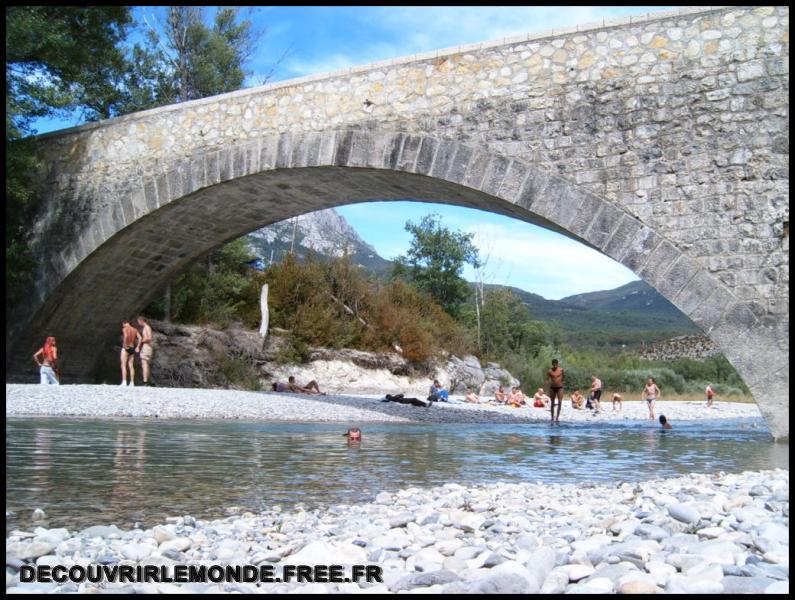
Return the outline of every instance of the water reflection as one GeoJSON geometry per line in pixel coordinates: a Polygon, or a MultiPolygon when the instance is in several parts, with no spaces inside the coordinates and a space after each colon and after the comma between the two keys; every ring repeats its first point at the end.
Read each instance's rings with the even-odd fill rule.
{"type": "Polygon", "coordinates": [[[448,425],[362,424],[362,441],[343,439],[339,425],[244,423],[238,422],[59,419],[7,420],[7,509],[17,513],[6,522],[8,528],[33,526],[27,521],[33,508],[42,507],[50,516],[49,526],[83,527],[91,524],[112,522],[127,526],[138,520],[151,525],[173,515],[191,514],[198,517],[219,517],[232,505],[255,511],[279,504],[288,510],[300,502],[309,507],[370,500],[382,490],[439,485],[448,482],[544,481],[567,482],[632,480],[692,472],[709,472],[788,467],[788,444],[773,444],[765,431],[746,422],[679,423],[664,435],[657,424],[566,424],[551,431],[547,425],[448,425]],[[554,468],[550,468],[549,457],[554,456],[554,468]]]}

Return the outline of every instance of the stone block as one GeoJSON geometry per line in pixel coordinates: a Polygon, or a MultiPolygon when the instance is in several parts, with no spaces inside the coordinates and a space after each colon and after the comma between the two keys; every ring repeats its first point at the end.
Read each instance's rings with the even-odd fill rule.
{"type": "Polygon", "coordinates": [[[599,210],[585,234],[585,239],[595,247],[603,250],[611,238],[619,223],[624,215],[623,211],[608,202],[603,201],[599,210]]]}
{"type": "Polygon", "coordinates": [[[532,210],[536,202],[542,202],[545,197],[547,188],[553,180],[553,176],[544,170],[539,168],[533,168],[531,172],[524,182],[521,189],[516,196],[515,203],[519,206],[527,210],[532,210]]]}
{"type": "Polygon", "coordinates": [[[296,168],[305,167],[307,163],[307,155],[309,150],[308,145],[306,142],[307,134],[302,132],[303,133],[292,133],[293,139],[290,160],[290,164],[291,168],[296,168]]]}
{"type": "Polygon", "coordinates": [[[145,178],[143,188],[146,205],[145,213],[148,213],[157,209],[158,205],[157,188],[154,177],[150,175],[146,175],[145,178]]]}
{"type": "Polygon", "coordinates": [[[628,247],[643,225],[637,219],[626,213],[623,212],[619,218],[615,229],[612,235],[602,249],[606,255],[618,261],[623,257],[628,247]]]}
{"type": "Polygon", "coordinates": [[[211,152],[206,156],[205,161],[206,185],[209,186],[219,183],[221,181],[220,172],[220,152],[211,152]]]}
{"type": "MultiPolygon", "coordinates": [[[[291,166],[293,140],[291,132],[284,132],[279,137],[276,151],[275,168],[290,168],[291,166]]],[[[222,169],[221,182],[226,180],[223,175],[223,150],[222,153],[222,162],[221,160],[222,169]]]]}
{"type": "Polygon", "coordinates": [[[531,168],[527,165],[517,160],[513,160],[510,164],[499,188],[495,195],[511,203],[515,203],[519,194],[523,187],[526,178],[530,176],[531,168]]]}
{"type": "Polygon", "coordinates": [[[660,242],[661,238],[652,230],[648,226],[643,226],[636,234],[619,261],[635,273],[638,274],[642,269],[652,252],[660,242]]]}
{"type": "Polygon", "coordinates": [[[370,135],[367,131],[355,130],[350,139],[350,148],[347,163],[340,166],[359,167],[367,167],[369,144],[370,146],[370,135]]]}
{"type": "Polygon", "coordinates": [[[426,175],[430,173],[432,168],[434,159],[439,145],[437,141],[429,137],[423,137],[421,143],[414,170],[415,173],[426,175]]]}
{"type": "Polygon", "coordinates": [[[445,179],[450,169],[460,144],[447,140],[442,140],[439,144],[436,154],[436,158],[429,174],[434,177],[445,179]]]}
{"type": "Polygon", "coordinates": [[[480,189],[483,179],[491,161],[492,155],[476,148],[472,157],[469,162],[466,172],[462,182],[466,186],[475,189],[480,189]]]}
{"type": "Polygon", "coordinates": [[[599,215],[605,208],[605,202],[599,198],[591,194],[577,190],[570,184],[566,184],[566,187],[561,195],[562,199],[569,199],[567,204],[560,203],[574,218],[557,218],[556,222],[568,228],[571,232],[580,237],[587,240],[586,233],[597,219],[599,215]]]}
{"type": "Polygon", "coordinates": [[[639,274],[642,278],[655,287],[662,283],[664,276],[681,254],[680,250],[667,240],[662,240],[651,253],[639,274]]]}
{"type": "Polygon", "coordinates": [[[320,136],[317,163],[318,166],[329,166],[334,164],[334,157],[337,146],[337,139],[341,132],[331,131],[323,131],[320,136]]]}
{"type": "Polygon", "coordinates": [[[701,265],[683,254],[681,254],[669,268],[665,275],[656,285],[657,290],[665,297],[671,301],[674,301],[678,295],[687,285],[702,269],[701,265]]]}
{"type": "Polygon", "coordinates": [[[406,135],[404,138],[401,152],[396,164],[396,170],[407,171],[413,172],[418,155],[420,146],[422,139],[420,136],[412,135],[406,135]]]}
{"type": "Polygon", "coordinates": [[[493,155],[490,160],[482,181],[479,188],[485,193],[496,196],[499,190],[509,166],[512,160],[500,155],[493,155]]]}
{"type": "Polygon", "coordinates": [[[395,134],[391,133],[373,133],[370,137],[370,142],[367,154],[366,166],[380,169],[384,168],[388,149],[391,149],[395,134]]]}
{"type": "Polygon", "coordinates": [[[448,171],[446,179],[453,182],[463,184],[468,173],[469,165],[475,154],[473,148],[462,144],[458,144],[456,153],[451,160],[451,165],[448,171]]]}
{"type": "Polygon", "coordinates": [[[405,141],[405,134],[401,133],[397,133],[389,143],[385,151],[384,158],[384,168],[389,169],[396,169],[402,150],[403,145],[405,141]]]}
{"type": "MultiPolygon", "coordinates": [[[[259,171],[274,169],[276,164],[276,156],[279,138],[276,136],[266,136],[258,139],[258,154],[259,152],[258,165],[259,171]]],[[[213,173],[210,163],[208,161],[208,181],[213,181],[211,174],[213,173]]]]}

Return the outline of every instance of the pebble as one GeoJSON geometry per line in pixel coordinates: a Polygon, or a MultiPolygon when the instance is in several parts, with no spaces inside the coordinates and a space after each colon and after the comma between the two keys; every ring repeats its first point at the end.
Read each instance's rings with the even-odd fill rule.
{"type": "MultiPolygon", "coordinates": [[[[639,593],[787,593],[789,560],[788,500],[780,492],[788,487],[787,469],[734,474],[692,475],[627,484],[592,484],[496,483],[467,487],[453,484],[427,489],[413,488],[379,495],[374,502],[309,510],[299,506],[284,510],[274,507],[257,515],[229,507],[229,517],[208,521],[176,516],[149,529],[122,530],[112,525],[99,525],[76,532],[38,527],[32,532],[13,530],[6,539],[7,593],[66,591],[67,587],[44,585],[29,587],[19,583],[18,571],[24,564],[150,564],[155,565],[228,563],[233,564],[379,564],[383,569],[383,583],[318,584],[280,583],[267,588],[268,593],[387,593],[639,593]],[[781,512],[761,509],[778,493],[781,512]],[[768,495],[747,495],[756,486],[768,495]],[[692,534],[698,524],[706,525],[692,534]]],[[[67,588],[77,592],[247,592],[264,590],[249,584],[116,584],[103,587],[84,582],[67,588]]]]}

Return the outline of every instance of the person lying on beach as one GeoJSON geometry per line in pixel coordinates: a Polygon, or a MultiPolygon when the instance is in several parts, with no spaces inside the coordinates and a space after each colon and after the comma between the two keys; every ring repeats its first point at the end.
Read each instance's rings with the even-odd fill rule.
{"type": "Polygon", "coordinates": [[[506,403],[509,395],[504,389],[504,385],[500,384],[498,388],[494,394],[495,403],[506,403]]]}
{"type": "Polygon", "coordinates": [[[620,411],[621,410],[623,405],[622,402],[623,402],[623,398],[619,393],[615,392],[612,397],[613,407],[613,411],[617,410],[616,409],[616,403],[618,403],[618,407],[620,411]]]}
{"type": "Polygon", "coordinates": [[[273,391],[280,392],[286,392],[301,393],[327,395],[320,391],[317,383],[314,379],[304,386],[298,386],[295,382],[294,376],[289,376],[287,384],[279,382],[273,382],[272,387],[273,391]]]}
{"type": "Polygon", "coordinates": [[[407,404],[419,407],[423,407],[427,408],[431,406],[432,402],[428,401],[424,401],[420,399],[412,397],[405,397],[403,393],[394,395],[387,394],[382,402],[394,402],[403,404],[407,404]]]}
{"type": "Polygon", "coordinates": [[[533,398],[534,399],[533,406],[537,408],[545,408],[549,407],[550,398],[544,392],[543,388],[538,388],[538,389],[533,398]]]}
{"type": "Polygon", "coordinates": [[[474,403],[478,404],[480,403],[480,399],[478,395],[473,392],[472,388],[467,388],[465,398],[467,403],[474,403]]]}
{"type": "Polygon", "coordinates": [[[347,432],[342,436],[346,436],[348,440],[357,440],[357,441],[361,440],[361,430],[358,428],[349,428],[347,432]]]}
{"type": "Polygon", "coordinates": [[[663,430],[668,430],[672,429],[672,427],[664,415],[660,415],[659,420],[660,423],[663,430]]]}
{"type": "Polygon", "coordinates": [[[573,409],[582,409],[584,404],[584,397],[579,390],[575,390],[571,396],[571,403],[573,409]]]}
{"type": "Polygon", "coordinates": [[[526,404],[525,397],[520,388],[521,387],[513,387],[510,395],[507,402],[508,405],[518,408],[526,404]]]}

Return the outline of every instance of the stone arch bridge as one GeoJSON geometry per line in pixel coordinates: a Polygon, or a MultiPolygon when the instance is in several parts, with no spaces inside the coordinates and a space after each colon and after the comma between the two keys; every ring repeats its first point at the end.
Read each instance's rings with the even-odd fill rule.
{"type": "Polygon", "coordinates": [[[573,237],[628,266],[699,325],[737,369],[753,393],[776,438],[788,434],[788,7],[710,7],[604,22],[435,52],[160,108],[40,136],[37,141],[42,170],[37,179],[40,210],[32,230],[38,265],[35,293],[29,305],[7,318],[7,378],[34,377],[31,355],[47,335],[58,335],[65,374],[90,380],[100,356],[117,344],[121,318],[134,316],[174,275],[218,245],[259,227],[309,211],[359,201],[410,198],[476,207],[533,222],[573,237]]]}

